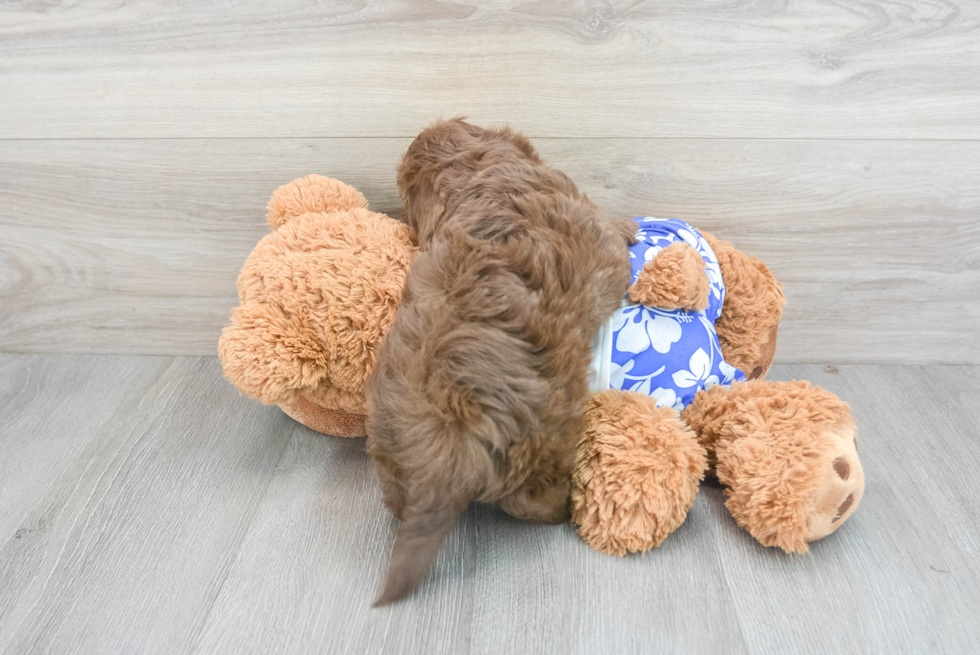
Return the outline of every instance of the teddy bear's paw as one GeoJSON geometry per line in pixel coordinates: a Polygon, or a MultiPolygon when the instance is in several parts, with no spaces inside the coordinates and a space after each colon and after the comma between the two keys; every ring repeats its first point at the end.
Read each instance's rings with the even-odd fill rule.
{"type": "Polygon", "coordinates": [[[672,244],[657,254],[651,261],[646,264],[629,290],[629,297],[634,302],[667,310],[703,311],[708,307],[710,286],[709,279],[704,271],[706,265],[700,254],[685,242],[680,241],[672,244]]]}
{"type": "Polygon", "coordinates": [[[303,178],[300,178],[278,188],[273,194],[267,206],[267,222],[271,228],[276,229],[301,215],[308,213],[328,213],[369,207],[365,197],[353,187],[332,178],[313,174],[303,178]]]}
{"type": "Polygon", "coordinates": [[[706,467],[706,454],[693,433],[670,408],[657,408],[654,399],[638,393],[611,390],[595,395],[586,408],[586,429],[578,447],[576,462],[572,477],[572,517],[580,535],[589,545],[606,554],[622,556],[630,552],[642,552],[660,545],[665,538],[682,524],[693,502],[706,467]]]}
{"type": "Polygon", "coordinates": [[[728,486],[726,504],[736,521],[765,546],[776,546],[788,552],[808,552],[807,543],[823,538],[835,531],[856,511],[864,492],[865,478],[855,445],[853,428],[836,426],[813,435],[801,434],[792,442],[762,437],[740,439],[719,454],[718,474],[721,481],[728,486]]]}

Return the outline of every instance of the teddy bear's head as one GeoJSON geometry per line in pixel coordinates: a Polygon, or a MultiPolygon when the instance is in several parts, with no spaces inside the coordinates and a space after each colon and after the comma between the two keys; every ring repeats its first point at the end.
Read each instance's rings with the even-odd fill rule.
{"type": "Polygon", "coordinates": [[[749,379],[763,378],[769,371],[775,353],[778,327],[786,300],[781,286],[764,263],[739,251],[732,244],[701,231],[717,257],[725,286],[725,301],[721,316],[715,325],[724,357],[726,361],[744,372],[749,379]]]}
{"type": "Polygon", "coordinates": [[[330,178],[312,175],[278,188],[269,202],[267,220],[273,231],[262,239],[246,260],[238,279],[239,306],[232,311],[232,322],[222,333],[218,349],[225,374],[239,390],[267,404],[279,404],[288,413],[313,428],[342,436],[363,436],[365,407],[364,383],[376,360],[376,347],[393,322],[409,265],[416,249],[410,229],[400,222],[369,210],[364,196],[352,187],[330,178]]]}

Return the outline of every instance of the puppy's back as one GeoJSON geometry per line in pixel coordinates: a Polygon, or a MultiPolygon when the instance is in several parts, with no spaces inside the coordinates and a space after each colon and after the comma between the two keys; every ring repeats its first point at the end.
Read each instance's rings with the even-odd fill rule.
{"type": "MultiPolygon", "coordinates": [[[[533,149],[520,147],[523,137],[487,130],[476,155],[472,148],[454,153],[443,141],[414,143],[408,154],[431,156],[431,147],[443,148],[435,160],[416,167],[425,180],[400,178],[423,248],[412,264],[396,322],[382,344],[368,390],[368,449],[376,460],[386,504],[401,521],[381,604],[403,597],[422,581],[444,538],[470,500],[497,502],[520,518],[552,522],[567,520],[568,477],[586,396],[589,345],[600,323],[614,310],[630,281],[625,232],[605,221],[566,176],[541,164],[533,149]]],[[[449,132],[458,136],[462,128],[456,124],[449,132]]],[[[467,125],[464,142],[472,136],[467,125]]]]}

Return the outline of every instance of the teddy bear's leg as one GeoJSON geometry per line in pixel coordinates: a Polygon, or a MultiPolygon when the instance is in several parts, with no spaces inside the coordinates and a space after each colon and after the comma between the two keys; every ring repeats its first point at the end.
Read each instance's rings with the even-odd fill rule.
{"type": "Polygon", "coordinates": [[[549,483],[543,483],[535,480],[498,501],[498,505],[502,510],[519,519],[538,523],[551,524],[563,523],[569,521],[569,482],[567,474],[564,479],[553,480],[549,483]]]}
{"type": "Polygon", "coordinates": [[[361,413],[339,409],[346,404],[339,402],[313,402],[306,396],[313,390],[322,391],[328,380],[328,363],[332,350],[318,335],[319,328],[311,318],[302,314],[288,315],[276,304],[248,303],[233,310],[232,324],[225,328],[219,341],[219,353],[225,375],[241,391],[267,404],[276,404],[293,419],[319,432],[335,436],[352,437],[366,437],[366,417],[361,413]]]}
{"type": "Polygon", "coordinates": [[[316,388],[328,373],[328,365],[332,352],[318,335],[320,330],[315,320],[304,314],[287,314],[279,305],[262,303],[247,303],[232,310],[232,323],[224,329],[219,340],[219,354],[225,376],[242,392],[267,404],[277,404],[295,399],[298,390],[316,388]]]}
{"type": "Polygon", "coordinates": [[[572,477],[572,516],[580,534],[591,546],[605,553],[622,556],[629,552],[645,551],[657,546],[684,521],[693,502],[706,468],[706,452],[698,443],[692,430],[682,423],[674,409],[656,407],[655,399],[633,392],[607,390],[593,396],[586,409],[586,428],[579,445],[572,477]]]}
{"type": "Polygon", "coordinates": [[[788,552],[808,552],[807,542],[825,537],[841,526],[856,510],[863,495],[865,481],[856,446],[856,427],[847,405],[832,394],[806,382],[772,382],[757,380],[733,383],[729,389],[719,386],[699,392],[682,415],[698,434],[698,440],[708,449],[709,461],[721,483],[726,486],[727,506],[739,525],[745,528],[763,545],[779,547],[788,552]]]}

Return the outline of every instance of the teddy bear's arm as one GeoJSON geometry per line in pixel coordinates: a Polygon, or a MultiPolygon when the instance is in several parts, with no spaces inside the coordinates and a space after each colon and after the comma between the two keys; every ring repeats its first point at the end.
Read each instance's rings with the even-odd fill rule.
{"type": "Polygon", "coordinates": [[[656,255],[651,261],[646,264],[629,291],[630,301],[666,310],[702,311],[707,308],[709,300],[709,280],[704,271],[704,260],[691,246],[684,242],[675,242],[656,255]]]}
{"type": "Polygon", "coordinates": [[[622,556],[630,552],[643,552],[660,545],[664,539],[683,523],[693,503],[706,468],[706,450],[698,444],[696,434],[681,421],[674,409],[657,407],[655,398],[635,392],[609,389],[593,395],[586,407],[584,433],[579,443],[571,481],[572,517],[581,537],[594,548],[609,555],[622,556]]]}

